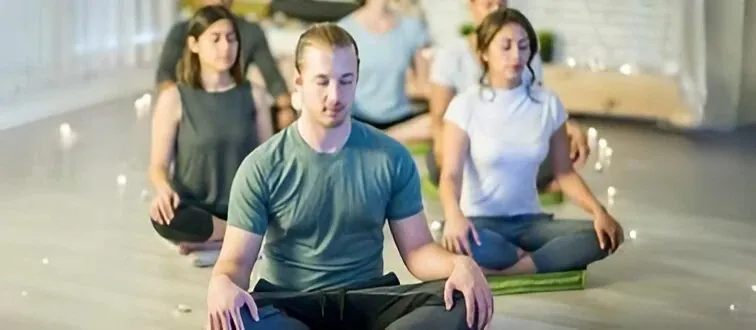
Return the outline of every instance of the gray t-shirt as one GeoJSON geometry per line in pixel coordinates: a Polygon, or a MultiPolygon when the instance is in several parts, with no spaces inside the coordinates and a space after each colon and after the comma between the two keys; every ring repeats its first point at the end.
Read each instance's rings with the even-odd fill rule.
{"type": "MultiPolygon", "coordinates": [[[[458,38],[458,39],[440,47],[435,50],[434,59],[431,65],[430,72],[430,81],[435,84],[454,89],[455,93],[460,93],[466,90],[470,87],[479,84],[483,71],[477,56],[465,38],[458,38]]],[[[535,83],[541,86],[543,77],[543,63],[538,53],[533,59],[530,65],[535,73],[536,78],[535,83]]],[[[523,72],[523,81],[528,83],[533,81],[533,77],[529,70],[525,69],[523,72]]]]}
{"type": "Polygon", "coordinates": [[[408,150],[398,142],[371,126],[353,120],[350,136],[342,149],[332,154],[315,152],[302,138],[295,123],[275,135],[249,154],[240,166],[232,184],[228,218],[228,225],[264,236],[266,242],[263,252],[267,260],[262,277],[273,284],[293,291],[311,291],[343,287],[375,279],[383,275],[384,226],[386,222],[399,221],[423,211],[419,174],[408,150]]]}

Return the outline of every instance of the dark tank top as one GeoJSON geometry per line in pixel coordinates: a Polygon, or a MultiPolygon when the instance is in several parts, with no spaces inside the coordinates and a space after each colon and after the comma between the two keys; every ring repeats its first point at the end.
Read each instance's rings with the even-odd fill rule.
{"type": "Polygon", "coordinates": [[[209,92],[179,83],[178,87],[182,104],[182,114],[178,129],[175,147],[174,162],[173,187],[183,202],[202,208],[226,220],[231,184],[238,167],[244,159],[259,143],[257,131],[256,111],[251,93],[251,84],[246,81],[229,90],[222,92],[209,92]]]}

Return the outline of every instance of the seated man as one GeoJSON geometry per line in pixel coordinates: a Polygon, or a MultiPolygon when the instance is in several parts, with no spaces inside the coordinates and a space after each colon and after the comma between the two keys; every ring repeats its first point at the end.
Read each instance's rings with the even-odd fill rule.
{"type": "Polygon", "coordinates": [[[492,318],[492,295],[485,278],[471,258],[452,254],[433,242],[423,211],[418,173],[412,158],[403,146],[370,126],[350,120],[357,78],[358,50],[351,36],[336,24],[323,23],[314,25],[300,36],[295,55],[296,71],[295,81],[303,102],[301,118],[250,153],[238,170],[232,185],[229,218],[224,244],[208,288],[209,329],[374,329],[457,329],[484,328],[492,318]],[[383,276],[383,227],[386,219],[405,265],[416,278],[428,282],[412,285],[400,285],[394,275],[383,276]],[[246,290],[265,234],[267,266],[251,295],[246,290]]]}
{"type": "MultiPolygon", "coordinates": [[[[275,125],[279,128],[285,127],[295,120],[296,112],[292,109],[290,97],[286,82],[280,74],[276,61],[270,52],[264,32],[258,24],[248,21],[242,17],[236,16],[236,23],[239,28],[238,34],[240,38],[240,50],[239,57],[242,67],[242,72],[246,73],[251,64],[257,64],[266,84],[268,91],[277,100],[275,105],[277,109],[275,125]]],[[[164,43],[159,60],[156,77],[159,92],[163,91],[177,83],[177,65],[183,54],[187,35],[188,21],[182,21],[175,24],[171,29],[164,43]]],[[[223,5],[230,8],[234,0],[202,0],[202,5],[223,5]]]]}
{"type": "MultiPolygon", "coordinates": [[[[438,186],[441,158],[441,134],[444,124],[444,113],[455,94],[460,93],[479,83],[483,76],[483,72],[478,55],[474,50],[474,33],[468,36],[461,37],[454,42],[437,49],[430,71],[430,103],[431,123],[434,147],[433,152],[427,155],[426,161],[431,181],[438,186]]],[[[590,151],[585,135],[575,121],[569,120],[566,125],[567,132],[570,140],[570,156],[576,168],[583,167],[590,151]]],[[[507,0],[468,0],[471,15],[477,27],[486,15],[500,7],[506,7],[507,0]]],[[[548,157],[540,168],[536,179],[539,192],[561,191],[556,183],[554,171],[551,165],[551,161],[548,157]]],[[[525,70],[523,79],[528,83],[541,86],[543,78],[543,65],[539,54],[536,54],[531,64],[533,71],[525,70]]]]}
{"type": "Polygon", "coordinates": [[[423,94],[427,84],[428,62],[421,55],[422,49],[428,45],[429,37],[423,21],[395,12],[388,8],[390,0],[367,0],[361,8],[340,21],[339,25],[353,35],[358,45],[363,51],[360,60],[357,94],[352,117],[379,129],[404,144],[430,141],[430,118],[427,107],[417,107],[411,102],[407,82],[409,77],[417,93],[423,94]]]}

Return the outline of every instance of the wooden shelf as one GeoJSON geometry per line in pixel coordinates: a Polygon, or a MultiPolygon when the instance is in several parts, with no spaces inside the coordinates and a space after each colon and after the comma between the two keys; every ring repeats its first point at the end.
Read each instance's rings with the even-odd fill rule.
{"type": "Polygon", "coordinates": [[[687,127],[691,125],[690,110],[682,98],[677,82],[671,77],[661,75],[639,74],[627,75],[614,71],[595,72],[584,68],[573,68],[561,65],[546,65],[544,67],[544,80],[547,87],[557,92],[566,108],[571,113],[651,120],[656,121],[660,120],[687,127]]]}

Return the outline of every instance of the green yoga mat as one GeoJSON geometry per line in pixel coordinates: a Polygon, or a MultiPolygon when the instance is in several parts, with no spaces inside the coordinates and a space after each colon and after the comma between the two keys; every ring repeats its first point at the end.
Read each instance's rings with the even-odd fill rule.
{"type": "Polygon", "coordinates": [[[422,193],[426,198],[437,199],[439,198],[438,188],[434,185],[433,184],[426,174],[421,179],[421,191],[422,193]]]}
{"type": "Polygon", "coordinates": [[[543,192],[545,193],[540,193],[539,198],[540,202],[543,206],[556,205],[563,203],[564,199],[564,196],[562,192],[543,192]]]}
{"type": "Polygon", "coordinates": [[[488,281],[494,296],[508,295],[528,293],[547,292],[577,290],[581,290],[585,288],[587,272],[586,270],[574,271],[555,273],[509,276],[487,276],[488,281]]]}
{"type": "MultiPolygon", "coordinates": [[[[541,193],[539,196],[540,203],[544,206],[556,205],[560,204],[564,202],[564,198],[563,193],[559,192],[552,192],[550,193],[541,193]]],[[[422,193],[426,198],[437,199],[439,198],[438,188],[434,185],[425,174],[421,179],[421,187],[422,193]]]]}
{"type": "Polygon", "coordinates": [[[416,143],[412,144],[406,145],[412,155],[417,156],[423,156],[429,153],[431,149],[431,147],[430,143],[416,143]]]}

